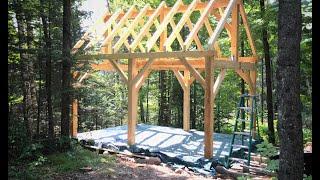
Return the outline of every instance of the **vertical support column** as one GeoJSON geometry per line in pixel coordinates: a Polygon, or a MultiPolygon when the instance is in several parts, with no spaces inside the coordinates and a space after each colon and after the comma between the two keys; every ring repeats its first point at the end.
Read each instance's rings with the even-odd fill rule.
{"type": "Polygon", "coordinates": [[[234,58],[238,60],[239,54],[238,48],[239,46],[239,13],[239,3],[237,3],[234,7],[232,11],[232,14],[231,19],[232,17],[231,25],[232,29],[231,34],[231,53],[234,58]]]}
{"type": "Polygon", "coordinates": [[[190,129],[190,82],[189,84],[190,76],[190,71],[186,70],[185,69],[184,74],[185,88],[183,88],[184,95],[183,98],[183,128],[185,131],[189,131],[190,129]]]}
{"type": "Polygon", "coordinates": [[[74,98],[72,101],[72,112],[71,125],[70,123],[71,127],[71,135],[72,137],[76,137],[77,136],[78,126],[78,100],[74,98]]]}
{"type": "Polygon", "coordinates": [[[205,143],[204,152],[204,157],[208,159],[213,157],[213,140],[214,112],[213,110],[214,106],[213,87],[214,75],[213,71],[214,71],[213,61],[213,57],[206,57],[205,60],[205,70],[206,74],[205,81],[205,88],[204,109],[204,145],[205,143]]]}
{"type": "Polygon", "coordinates": [[[131,145],[135,144],[135,135],[137,116],[137,112],[138,92],[135,86],[132,82],[137,73],[136,66],[136,59],[129,59],[128,62],[128,85],[127,83],[128,89],[128,135],[127,140],[128,138],[128,144],[131,145]]]}
{"type": "MultiPolygon", "coordinates": [[[[254,71],[250,71],[250,78],[252,82],[253,86],[253,89],[249,89],[249,94],[255,95],[256,93],[256,75],[257,73],[255,69],[254,71]]],[[[253,138],[256,138],[256,114],[255,111],[253,115],[254,117],[253,128],[254,132],[253,134],[253,138]]],[[[253,103],[251,100],[249,103],[250,108],[253,104],[253,103]]],[[[255,108],[257,108],[256,106],[255,108]]]]}

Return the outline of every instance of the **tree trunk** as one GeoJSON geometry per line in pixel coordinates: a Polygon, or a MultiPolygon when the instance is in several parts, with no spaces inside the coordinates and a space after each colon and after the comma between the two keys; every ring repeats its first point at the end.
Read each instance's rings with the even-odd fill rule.
{"type": "Polygon", "coordinates": [[[70,29],[71,21],[71,1],[69,0],[63,0],[63,42],[62,59],[63,57],[62,66],[62,84],[61,105],[61,135],[67,137],[71,136],[70,135],[70,118],[71,88],[71,56],[70,52],[71,48],[71,33],[70,29]]]}
{"type": "Polygon", "coordinates": [[[28,67],[28,60],[26,52],[27,47],[26,46],[25,26],[23,18],[22,7],[21,3],[19,0],[15,0],[14,2],[13,0],[13,5],[16,15],[17,24],[18,28],[18,37],[19,43],[18,43],[20,58],[21,63],[20,66],[21,75],[23,83],[22,85],[23,97],[23,103],[22,107],[23,111],[23,115],[24,123],[26,131],[27,140],[31,140],[31,131],[32,133],[31,127],[30,108],[31,101],[30,88],[29,74],[28,67]]]}
{"type": "Polygon", "coordinates": [[[303,155],[303,141],[300,96],[300,53],[301,31],[301,1],[297,0],[287,1],[283,0],[279,0],[278,29],[278,57],[276,74],[277,84],[276,88],[277,92],[279,125],[278,128],[280,144],[279,168],[278,179],[284,180],[299,179],[303,179],[304,162],[303,155]]]}
{"type": "Polygon", "coordinates": [[[145,99],[140,96],[139,100],[140,112],[140,121],[144,123],[145,123],[145,113],[143,105],[143,100],[145,99]]]}
{"type": "MultiPolygon", "coordinates": [[[[47,113],[48,129],[48,133],[49,139],[53,139],[54,137],[54,126],[53,117],[52,106],[51,78],[51,70],[52,72],[51,63],[51,39],[48,25],[47,21],[47,17],[45,16],[44,9],[45,7],[44,2],[45,4],[44,0],[41,0],[40,2],[41,4],[40,13],[43,26],[44,37],[45,47],[46,67],[46,89],[47,113]]],[[[50,12],[51,4],[51,0],[49,3],[49,10],[50,12]]]]}
{"type": "MultiPolygon", "coordinates": [[[[268,121],[268,139],[270,143],[275,144],[274,126],[273,119],[274,115],[273,110],[272,89],[272,83],[271,76],[272,78],[271,72],[271,68],[270,64],[271,62],[269,46],[268,40],[267,27],[268,26],[267,23],[265,23],[262,29],[262,38],[265,58],[266,78],[267,98],[268,121]]],[[[260,6],[262,18],[264,19],[265,11],[265,7],[264,0],[260,0],[260,6]]]]}

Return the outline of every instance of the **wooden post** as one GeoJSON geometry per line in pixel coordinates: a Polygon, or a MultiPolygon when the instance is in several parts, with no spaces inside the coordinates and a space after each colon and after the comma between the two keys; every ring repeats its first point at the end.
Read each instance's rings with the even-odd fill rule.
{"type": "Polygon", "coordinates": [[[72,118],[70,126],[71,124],[71,135],[72,137],[76,137],[77,136],[78,126],[78,101],[77,99],[73,99],[72,104],[72,118]]]}
{"type": "Polygon", "coordinates": [[[205,143],[204,152],[204,157],[208,159],[213,157],[213,134],[214,118],[214,114],[213,107],[214,109],[213,89],[213,83],[214,79],[213,74],[214,76],[213,70],[214,72],[213,61],[213,57],[206,57],[205,60],[205,70],[206,74],[205,81],[205,88],[204,109],[204,145],[205,143]]]}
{"type": "Polygon", "coordinates": [[[239,4],[237,3],[232,10],[232,21],[231,25],[232,29],[231,34],[231,53],[233,57],[237,60],[238,60],[239,52],[238,54],[239,31],[239,4]]]}
{"type": "MultiPolygon", "coordinates": [[[[250,71],[250,80],[251,78],[253,88],[249,89],[249,94],[255,95],[256,93],[256,71],[250,71]]],[[[253,132],[254,130],[253,137],[255,140],[256,136],[256,114],[254,111],[253,118],[254,116],[253,122],[254,120],[253,125],[253,132]]],[[[249,103],[250,108],[251,107],[253,103],[251,100],[249,103]]],[[[255,108],[257,108],[256,106],[255,108]]]]}
{"type": "Polygon", "coordinates": [[[190,82],[189,84],[190,77],[190,73],[187,69],[185,72],[184,70],[184,74],[185,88],[182,90],[184,91],[183,102],[183,128],[185,131],[189,131],[190,129],[190,82]]]}
{"type": "Polygon", "coordinates": [[[135,84],[132,83],[134,78],[135,77],[137,73],[136,66],[136,59],[129,59],[128,62],[128,84],[127,82],[128,90],[128,144],[131,145],[135,144],[135,133],[137,116],[137,112],[138,92],[136,87],[135,89],[135,84]]]}

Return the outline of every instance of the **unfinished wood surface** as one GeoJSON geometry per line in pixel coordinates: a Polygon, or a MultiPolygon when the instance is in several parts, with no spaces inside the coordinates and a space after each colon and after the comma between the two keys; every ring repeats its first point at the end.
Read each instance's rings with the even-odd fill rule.
{"type": "Polygon", "coordinates": [[[213,96],[214,100],[215,98],[218,93],[220,87],[224,79],[226,73],[226,69],[221,69],[221,71],[215,81],[213,88],[213,96]]]}
{"type": "Polygon", "coordinates": [[[137,117],[137,112],[138,98],[138,94],[137,89],[133,86],[132,81],[135,77],[137,73],[137,71],[135,65],[136,60],[134,59],[130,59],[128,66],[128,84],[127,82],[128,90],[128,137],[127,137],[129,146],[130,145],[134,145],[135,143],[135,136],[137,117]]]}
{"type": "Polygon", "coordinates": [[[177,11],[179,7],[182,2],[182,0],[178,0],[167,15],[165,17],[159,28],[157,30],[152,36],[150,40],[148,41],[146,46],[147,48],[147,52],[151,52],[150,51],[155,43],[156,43],[156,41],[159,37],[166,27],[170,22],[171,19],[172,21],[172,18],[177,11]]]}
{"type": "Polygon", "coordinates": [[[205,71],[206,73],[204,91],[205,89],[204,108],[204,157],[208,159],[212,158],[213,154],[213,139],[214,119],[214,114],[213,110],[214,106],[213,89],[214,73],[213,74],[214,68],[212,56],[211,58],[207,57],[205,61],[205,71]]]}
{"type": "Polygon", "coordinates": [[[198,1],[199,0],[193,0],[191,4],[190,4],[188,8],[181,18],[177,25],[173,30],[169,37],[169,38],[166,39],[164,46],[168,47],[171,46],[172,42],[174,41],[177,36],[177,35],[181,35],[179,33],[180,31],[183,27],[186,22],[196,6],[196,5],[198,1]]]}
{"type": "Polygon", "coordinates": [[[193,40],[195,35],[197,34],[204,22],[204,21],[207,17],[213,8],[213,4],[215,3],[215,0],[210,0],[210,1],[205,9],[201,15],[199,19],[194,27],[188,36],[185,42],[184,41],[184,45],[183,49],[185,50],[188,49],[193,40]]]}
{"type": "Polygon", "coordinates": [[[136,58],[134,59],[158,58],[177,58],[196,57],[203,57],[214,56],[214,51],[212,50],[208,50],[210,51],[185,51],[163,52],[159,52],[139,53],[125,53],[111,54],[107,54],[87,55],[80,55],[75,58],[78,60],[87,60],[106,59],[117,59],[115,60],[122,59],[129,59],[136,58]]]}
{"type": "Polygon", "coordinates": [[[242,2],[240,2],[240,8],[239,8],[242,19],[246,32],[247,37],[249,41],[250,46],[253,54],[253,56],[257,56],[256,49],[251,33],[248,22],[246,12],[245,14],[245,10],[242,2]]]}
{"type": "MultiPolygon", "coordinates": [[[[153,70],[170,70],[174,69],[182,71],[188,68],[178,59],[154,59],[154,62],[151,64],[150,69],[153,70]]],[[[255,63],[239,62],[233,61],[219,60],[219,58],[213,62],[216,68],[230,69],[239,70],[239,69],[246,70],[254,70],[256,69],[256,65],[255,63]]],[[[100,64],[91,64],[92,69],[95,70],[113,71],[117,71],[114,67],[114,66],[110,64],[108,60],[106,61],[105,61],[100,64]]],[[[205,68],[204,58],[198,59],[190,58],[186,58],[189,64],[193,67],[199,70],[205,68]]],[[[147,62],[147,60],[137,60],[137,68],[139,69],[143,67],[147,62]]],[[[125,64],[118,64],[118,66],[123,72],[127,72],[128,66],[125,64]]]]}
{"type": "Polygon", "coordinates": [[[120,76],[123,81],[123,82],[127,84],[128,82],[128,78],[123,71],[119,66],[114,60],[110,60],[110,62],[113,67],[113,68],[117,70],[120,76]]]}
{"type": "Polygon", "coordinates": [[[228,17],[229,17],[232,10],[237,1],[238,0],[230,0],[226,9],[222,17],[218,23],[216,28],[215,29],[213,34],[210,38],[208,43],[209,47],[213,49],[213,46],[221,32],[226,22],[228,17]]]}
{"type": "Polygon", "coordinates": [[[180,60],[184,65],[191,73],[202,86],[205,87],[205,81],[199,72],[193,67],[188,62],[185,58],[180,58],[180,60]]]}
{"type": "Polygon", "coordinates": [[[183,93],[184,93],[183,96],[183,128],[185,131],[189,131],[190,129],[190,85],[191,84],[187,83],[190,79],[190,73],[187,69],[185,72],[184,70],[184,80],[186,85],[184,90],[183,93]]]}
{"type": "MultiPolygon", "coordinates": [[[[164,1],[154,10],[148,4],[138,11],[133,4],[126,13],[121,10],[104,14],[82,37],[75,45],[72,51],[73,56],[86,44],[85,50],[97,46],[102,42],[99,53],[82,55],[76,55],[78,70],[88,62],[94,71],[101,70],[117,72],[128,88],[128,145],[135,145],[135,134],[137,119],[138,91],[152,70],[172,70],[177,78],[184,92],[183,101],[183,130],[190,131],[190,86],[196,79],[205,90],[204,105],[204,128],[205,134],[204,141],[205,147],[204,152],[205,158],[211,158],[213,153],[214,105],[214,100],[224,79],[227,69],[233,69],[249,86],[249,93],[256,94],[256,63],[258,59],[251,34],[247,17],[242,2],[238,0],[210,0],[206,2],[195,0],[185,6],[181,0],[177,0],[172,7],[167,7],[164,1]],[[239,20],[241,14],[252,53],[251,57],[239,57],[238,48],[239,44],[239,20]],[[223,57],[220,47],[217,40],[223,29],[227,30],[231,45],[231,57],[223,57]],[[198,33],[203,26],[208,31],[209,37],[207,44],[201,42],[198,33]],[[200,11],[200,17],[193,23],[190,19],[194,11],[200,11]],[[180,51],[172,51],[171,45],[177,40],[180,51]],[[213,73],[216,68],[222,68],[215,82],[213,73]],[[186,28],[189,30],[185,40],[181,37],[181,31],[186,28]],[[178,12],[183,14],[177,23],[173,19],[178,12]],[[218,22],[215,28],[212,23],[212,18],[216,18],[218,22]],[[168,33],[167,26],[171,26],[172,30],[168,33]],[[103,62],[96,64],[97,58],[103,62]],[[205,78],[200,74],[205,71],[205,78]],[[125,60],[126,58],[128,63],[119,60],[125,60]]],[[[78,103],[76,99],[72,101],[72,134],[76,133],[77,117],[78,112],[74,109],[78,103]]],[[[74,78],[81,82],[89,75],[80,76],[80,72],[74,72],[74,78]]]]}
{"type": "Polygon", "coordinates": [[[78,100],[74,98],[72,101],[72,110],[71,117],[72,115],[70,126],[71,124],[71,135],[72,137],[76,137],[77,136],[78,128],[78,100]]]}
{"type": "Polygon", "coordinates": [[[238,49],[239,45],[239,6],[237,3],[232,10],[231,19],[232,19],[231,28],[232,26],[231,37],[231,54],[234,58],[238,60],[239,53],[238,49]]]}

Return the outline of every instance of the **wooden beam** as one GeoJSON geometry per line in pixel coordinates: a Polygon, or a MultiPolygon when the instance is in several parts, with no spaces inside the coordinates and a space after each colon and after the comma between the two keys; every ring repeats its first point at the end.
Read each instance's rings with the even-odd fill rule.
{"type": "MultiPolygon", "coordinates": [[[[131,35],[133,30],[134,33],[134,29],[138,24],[139,22],[143,17],[147,11],[150,7],[148,3],[147,5],[145,5],[143,9],[142,9],[138,15],[134,20],[131,25],[128,26],[126,32],[120,35],[120,39],[117,42],[113,47],[113,51],[114,53],[118,52],[118,51],[123,43],[125,42],[123,41],[126,41],[131,31],[131,35]]],[[[134,38],[136,38],[135,36],[134,38]]],[[[129,49],[130,51],[130,48],[129,49]]]]}
{"type": "Polygon", "coordinates": [[[139,93],[139,90],[145,81],[148,77],[152,70],[150,69],[145,72],[144,73],[140,79],[136,84],[135,87],[139,93]]]}
{"type": "Polygon", "coordinates": [[[232,14],[231,17],[232,21],[231,26],[232,26],[231,37],[231,56],[237,60],[238,60],[239,53],[238,49],[239,45],[239,6],[237,3],[232,10],[232,14]]]}
{"type": "MultiPolygon", "coordinates": [[[[183,47],[183,43],[184,43],[183,39],[180,34],[181,33],[177,33],[175,34],[181,47],[183,47]]],[[[177,28],[176,27],[175,23],[173,19],[170,20],[170,24],[172,28],[173,29],[177,28]]],[[[172,51],[171,46],[167,46],[166,48],[170,49],[170,51],[172,51]]]]}
{"type": "MultiPolygon", "coordinates": [[[[194,9],[195,8],[198,1],[199,0],[193,0],[191,4],[188,7],[188,8],[184,14],[183,12],[183,15],[180,20],[176,26],[172,31],[172,32],[169,37],[169,38],[166,39],[164,46],[168,47],[171,46],[172,42],[174,41],[178,34],[180,35],[179,33],[183,27],[186,22],[189,18],[194,9]]],[[[183,43],[180,45],[183,46],[183,43]]]]}
{"type": "Polygon", "coordinates": [[[195,68],[191,66],[185,58],[179,58],[180,60],[191,73],[202,86],[205,87],[205,81],[201,75],[195,68]]]}
{"type": "Polygon", "coordinates": [[[190,129],[190,85],[187,83],[190,79],[190,73],[187,69],[185,72],[184,70],[184,74],[185,88],[183,92],[184,93],[183,96],[183,128],[185,131],[189,131],[190,129]]]}
{"type": "MultiPolygon", "coordinates": [[[[196,79],[193,75],[192,78],[191,76],[188,82],[188,85],[191,86],[191,85],[194,81],[196,79]]],[[[205,69],[198,69],[199,74],[201,74],[204,70],[205,69]]]]}
{"type": "Polygon", "coordinates": [[[212,158],[213,154],[213,139],[214,119],[214,110],[213,112],[214,106],[213,87],[214,75],[213,71],[214,71],[213,59],[208,57],[206,57],[205,62],[205,70],[206,74],[205,81],[205,86],[204,109],[204,145],[205,143],[204,150],[204,157],[208,159],[212,158]]]}
{"type": "Polygon", "coordinates": [[[109,60],[111,64],[113,67],[114,68],[116,69],[124,83],[128,84],[126,83],[128,83],[128,78],[123,71],[114,60],[111,59],[109,60]]]}
{"type": "MultiPolygon", "coordinates": [[[[150,67],[150,69],[155,70],[169,70],[173,68],[179,70],[185,70],[186,68],[184,64],[178,59],[165,59],[161,58],[159,59],[155,59],[154,61],[150,67]]],[[[251,70],[255,70],[256,68],[256,64],[254,63],[244,62],[230,61],[222,59],[216,58],[214,61],[214,65],[216,68],[233,69],[251,70]]],[[[204,69],[205,67],[204,58],[186,58],[189,64],[194,68],[200,69],[204,69]]],[[[91,68],[94,70],[107,70],[105,71],[115,70],[113,66],[107,60],[100,64],[91,64],[91,68]]],[[[146,60],[137,60],[137,68],[142,68],[147,62],[146,60]]],[[[123,71],[127,71],[127,65],[123,64],[118,64],[119,69],[123,71]]],[[[200,72],[199,69],[198,72],[200,72]]]]}
{"type": "MultiPolygon", "coordinates": [[[[217,11],[213,11],[213,12],[212,14],[216,17],[218,21],[221,19],[221,15],[223,15],[223,12],[221,7],[220,9],[219,7],[218,12],[217,11]]],[[[231,34],[232,28],[231,26],[227,21],[224,26],[227,32],[229,38],[231,39],[231,34]]]]}
{"type": "Polygon", "coordinates": [[[220,87],[224,79],[226,73],[226,69],[221,69],[221,71],[218,76],[216,80],[215,81],[213,88],[213,97],[215,100],[215,98],[218,93],[220,87]]]}
{"type": "Polygon", "coordinates": [[[146,58],[177,58],[196,57],[201,57],[214,56],[214,51],[212,50],[208,50],[210,51],[184,51],[164,52],[157,52],[137,53],[125,53],[111,54],[107,54],[87,55],[81,55],[76,57],[77,60],[87,60],[106,59],[126,59],[137,58],[141,59],[146,58]]]}
{"type": "Polygon", "coordinates": [[[163,0],[158,7],[150,17],[147,22],[142,28],[136,38],[132,43],[130,46],[131,52],[133,52],[138,44],[143,38],[149,30],[149,29],[152,25],[155,19],[158,17],[165,5],[165,3],[163,0]]]}
{"type": "Polygon", "coordinates": [[[151,52],[150,51],[165,28],[168,24],[174,15],[177,11],[179,7],[182,2],[182,0],[177,0],[175,4],[170,11],[165,17],[165,18],[158,29],[157,30],[152,36],[152,38],[148,40],[147,45],[146,43],[147,52],[151,52]]]}
{"type": "Polygon", "coordinates": [[[236,71],[239,76],[248,84],[249,88],[250,89],[254,89],[252,81],[248,72],[244,72],[243,70],[239,69],[236,70],[236,71]]]}
{"type": "Polygon", "coordinates": [[[210,1],[204,11],[201,15],[196,24],[192,30],[189,34],[185,42],[184,41],[184,45],[183,49],[186,50],[187,50],[190,45],[192,43],[192,39],[193,41],[195,35],[197,34],[201,27],[204,22],[204,19],[207,18],[207,17],[213,8],[214,7],[213,4],[217,1],[215,0],[210,0],[210,1]]]}
{"type": "MultiPolygon", "coordinates": [[[[197,46],[197,48],[198,50],[203,51],[204,49],[202,45],[200,40],[199,39],[197,34],[195,35],[194,36],[194,40],[197,46]]],[[[187,24],[188,28],[189,26],[189,31],[192,31],[193,28],[193,24],[189,18],[188,17],[187,24]]]]}
{"type": "Polygon", "coordinates": [[[133,86],[137,86],[136,85],[141,78],[150,67],[151,65],[154,61],[154,59],[149,59],[145,65],[144,65],[142,69],[131,82],[133,86]]]}
{"type": "Polygon", "coordinates": [[[71,128],[71,135],[72,137],[76,137],[77,136],[78,126],[78,100],[74,98],[72,101],[72,113],[71,128]]]}
{"type": "Polygon", "coordinates": [[[103,20],[101,20],[100,24],[95,25],[95,31],[94,29],[95,34],[94,38],[90,40],[86,47],[83,49],[85,50],[89,48],[94,46],[102,37],[107,36],[107,34],[111,34],[107,32],[111,29],[112,22],[113,24],[116,20],[116,19],[122,11],[120,10],[119,10],[115,12],[109,20],[105,24],[103,20]]]}
{"type": "Polygon", "coordinates": [[[128,141],[128,145],[134,145],[135,143],[135,136],[137,117],[138,93],[137,89],[133,86],[132,81],[136,75],[137,73],[135,65],[136,60],[134,59],[130,59],[128,63],[128,84],[127,82],[128,90],[128,138],[127,136],[128,141]]]}
{"type": "Polygon", "coordinates": [[[128,18],[135,8],[134,4],[133,6],[131,6],[129,10],[127,12],[121,19],[114,28],[110,34],[108,34],[108,35],[102,43],[102,46],[105,46],[108,42],[112,41],[116,34],[118,34],[122,27],[128,19],[128,18]]]}
{"type": "MultiPolygon", "coordinates": [[[[216,0],[216,3],[214,3],[213,8],[219,8],[227,6],[228,2],[228,0],[216,0]]],[[[196,7],[195,10],[196,11],[200,11],[206,8],[208,4],[208,2],[198,2],[196,7]]],[[[183,13],[187,10],[188,6],[189,5],[180,5],[179,9],[178,9],[177,13],[183,13]]],[[[137,10],[135,10],[130,17],[130,19],[133,19],[138,15],[139,11],[137,10]]],[[[149,9],[151,10],[148,10],[146,15],[149,16],[150,16],[156,11],[153,9],[149,9]]],[[[173,8],[171,7],[165,7],[163,11],[166,14],[173,8]]],[[[106,21],[110,18],[112,14],[109,14],[105,16],[104,19],[106,21]]],[[[122,13],[118,19],[121,19],[124,15],[126,13],[122,13]]]]}
{"type": "Polygon", "coordinates": [[[185,81],[184,76],[180,73],[181,72],[177,70],[173,70],[174,73],[177,79],[183,90],[185,90],[185,89],[187,85],[185,81]]]}
{"type": "Polygon", "coordinates": [[[243,4],[240,0],[240,12],[242,19],[246,32],[249,43],[253,54],[253,56],[257,56],[256,49],[254,42],[252,38],[252,37],[249,25],[243,4]]]}
{"type": "Polygon", "coordinates": [[[215,29],[213,34],[210,38],[208,42],[208,45],[210,49],[212,49],[214,48],[213,45],[216,41],[222,30],[226,22],[228,17],[229,17],[232,10],[237,1],[238,0],[230,0],[228,5],[222,17],[218,23],[216,28],[215,29]]]}

